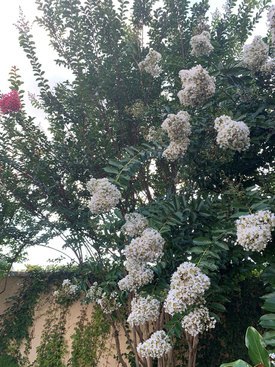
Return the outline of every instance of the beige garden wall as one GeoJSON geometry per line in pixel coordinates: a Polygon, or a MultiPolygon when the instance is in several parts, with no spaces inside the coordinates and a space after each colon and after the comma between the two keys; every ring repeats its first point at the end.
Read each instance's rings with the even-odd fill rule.
{"type": "MultiPolygon", "coordinates": [[[[30,350],[28,357],[31,364],[36,359],[36,348],[40,345],[42,334],[47,317],[47,312],[49,309],[50,301],[49,297],[52,297],[52,292],[40,297],[39,301],[35,310],[34,323],[32,329],[30,330],[32,337],[30,350]]],[[[69,359],[71,347],[71,337],[73,334],[79,317],[84,308],[86,309],[88,317],[91,318],[93,313],[93,309],[91,305],[84,305],[79,302],[75,302],[68,310],[66,317],[66,331],[65,338],[68,349],[65,362],[69,359]]],[[[1,316],[9,305],[8,299],[12,296],[16,294],[25,277],[25,273],[15,273],[8,278],[6,288],[4,292],[0,294],[0,319],[1,316]]],[[[118,361],[114,359],[115,351],[115,342],[113,337],[111,334],[106,342],[105,350],[100,360],[99,367],[114,367],[119,366],[118,361]]],[[[122,330],[119,330],[119,336],[122,353],[126,352],[126,342],[124,334],[122,330]]],[[[0,281],[0,293],[4,287],[4,281],[0,281]]]]}

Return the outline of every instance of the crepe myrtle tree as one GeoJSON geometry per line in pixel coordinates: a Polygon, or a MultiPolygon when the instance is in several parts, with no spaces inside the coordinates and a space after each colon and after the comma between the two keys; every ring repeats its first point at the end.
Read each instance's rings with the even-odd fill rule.
{"type": "Polygon", "coordinates": [[[217,11],[208,18],[209,2],[203,0],[192,5],[186,0],[164,1],[160,4],[153,1],[122,1],[36,0],[39,13],[36,22],[47,31],[51,45],[57,55],[56,63],[72,71],[73,81],[64,81],[51,89],[38,57],[30,25],[21,13],[17,26],[20,44],[29,59],[40,90],[39,96],[31,96],[32,104],[46,114],[46,124],[42,130],[35,118],[28,115],[23,102],[24,89],[16,67],[12,68],[10,75],[11,91],[1,96],[0,178],[1,214],[0,238],[1,244],[1,275],[6,274],[32,245],[48,246],[51,239],[57,237],[63,240],[63,254],[84,268],[78,285],[86,294],[86,302],[97,302],[112,322],[119,364],[143,367],[195,366],[200,336],[215,327],[235,286],[237,274],[260,273],[274,262],[274,245],[271,238],[274,225],[274,171],[272,165],[274,157],[274,6],[268,1],[227,1],[222,14],[217,11]],[[268,9],[268,34],[245,44],[265,9],[268,9]],[[123,354],[118,334],[118,323],[124,329],[129,349],[123,354]]]}

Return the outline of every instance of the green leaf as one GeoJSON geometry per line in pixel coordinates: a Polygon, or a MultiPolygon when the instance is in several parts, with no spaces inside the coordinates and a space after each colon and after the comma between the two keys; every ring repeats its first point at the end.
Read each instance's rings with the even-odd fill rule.
{"type": "Polygon", "coordinates": [[[208,245],[212,243],[212,241],[207,238],[203,237],[198,237],[193,239],[193,243],[197,245],[208,245]]]}
{"type": "Polygon", "coordinates": [[[222,364],[220,367],[252,367],[251,365],[242,360],[238,360],[236,361],[222,364]]]}
{"type": "Polygon", "coordinates": [[[255,365],[260,364],[260,363],[264,365],[264,367],[270,367],[269,352],[265,349],[265,345],[266,346],[262,337],[254,327],[248,327],[247,332],[246,330],[245,342],[246,346],[248,349],[248,353],[251,360],[255,365]]]}
{"type": "Polygon", "coordinates": [[[265,332],[263,337],[266,344],[272,347],[275,347],[275,330],[270,330],[272,331],[265,332]]]}
{"type": "Polygon", "coordinates": [[[262,316],[260,319],[260,325],[265,328],[270,328],[275,329],[275,314],[273,313],[269,314],[267,314],[262,316]]]}
{"type": "Polygon", "coordinates": [[[215,302],[210,304],[210,308],[216,311],[221,312],[225,312],[226,310],[226,308],[224,307],[225,306],[219,303],[215,302]]]}
{"type": "Polygon", "coordinates": [[[271,293],[262,297],[263,298],[265,299],[264,305],[261,307],[265,310],[271,312],[275,312],[275,292],[274,292],[272,293],[271,293]]]}

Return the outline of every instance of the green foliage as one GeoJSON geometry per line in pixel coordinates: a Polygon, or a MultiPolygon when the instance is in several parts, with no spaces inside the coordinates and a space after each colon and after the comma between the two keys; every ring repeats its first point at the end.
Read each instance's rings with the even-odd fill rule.
{"type": "MultiPolygon", "coordinates": [[[[250,358],[253,364],[253,366],[270,367],[271,365],[268,352],[265,348],[266,346],[262,337],[256,329],[251,326],[247,328],[245,339],[245,342],[248,352],[250,358]]],[[[234,362],[222,364],[220,367],[251,367],[249,364],[241,360],[239,360],[234,362]]]]}
{"type": "MultiPolygon", "coordinates": [[[[131,4],[123,0],[114,5],[111,0],[94,1],[90,0],[36,0],[39,12],[36,22],[49,34],[51,44],[57,55],[57,64],[68,68],[73,76],[72,81],[64,81],[51,89],[38,58],[30,26],[22,14],[18,23],[19,41],[31,64],[40,92],[34,104],[45,112],[47,133],[23,109],[15,114],[1,116],[0,143],[0,254],[3,271],[8,272],[14,262],[22,259],[27,248],[36,245],[48,246],[50,239],[59,238],[63,245],[62,254],[81,266],[75,276],[84,291],[95,280],[99,280],[107,292],[118,291],[117,282],[125,275],[123,250],[129,241],[120,231],[126,213],[138,211],[146,216],[151,226],[159,231],[165,240],[164,257],[153,269],[155,276],[154,281],[140,290],[154,295],[163,301],[173,272],[184,261],[190,260],[199,266],[211,279],[211,287],[206,294],[207,307],[220,319],[242,281],[252,274],[261,274],[275,258],[271,242],[263,253],[246,252],[236,244],[236,218],[263,209],[274,210],[274,173],[271,168],[274,157],[274,77],[260,72],[252,73],[241,64],[241,50],[270,1],[228,1],[223,15],[217,14],[208,22],[209,2],[204,0],[191,4],[188,0],[164,1],[161,6],[153,1],[134,0],[131,4]],[[215,78],[216,94],[202,106],[185,108],[191,115],[192,133],[188,150],[183,157],[170,163],[161,156],[167,146],[168,138],[160,133],[162,121],[171,113],[176,113],[182,108],[176,96],[181,86],[178,74],[180,69],[188,69],[199,63],[215,78]],[[216,144],[215,118],[222,115],[229,115],[235,120],[244,121],[250,129],[251,147],[245,153],[222,149],[216,144]],[[100,178],[107,177],[120,188],[122,199],[115,210],[99,215],[93,215],[88,208],[89,193],[85,185],[91,177],[100,178]],[[151,47],[161,53],[163,73],[157,79],[141,72],[138,66],[151,47]],[[191,54],[190,38],[204,30],[209,30],[214,49],[209,57],[196,57],[191,54]],[[152,127],[158,134],[154,142],[144,139],[152,127]]],[[[47,327],[38,356],[37,364],[59,367],[66,348],[62,336],[63,321],[56,317],[57,330],[47,327]],[[54,354],[50,352],[58,344],[54,354]]],[[[73,341],[77,360],[72,357],[71,364],[94,363],[96,356],[80,348],[80,341],[86,344],[93,327],[79,324],[73,341]]],[[[263,304],[269,314],[262,317],[261,325],[270,329],[265,339],[273,343],[274,321],[273,289],[263,304]]],[[[23,311],[23,324],[18,332],[18,342],[27,336],[27,327],[31,324],[35,295],[23,311]]],[[[10,84],[23,97],[22,82],[17,70],[11,69],[10,84]]],[[[169,332],[179,338],[179,320],[172,318],[169,332]]],[[[120,292],[119,297],[126,309],[129,295],[120,292]]],[[[16,317],[14,325],[21,325],[16,317]]],[[[3,329],[8,330],[9,321],[3,329]]]]}
{"type": "Polygon", "coordinates": [[[211,366],[216,367],[226,360],[247,359],[247,349],[244,342],[244,336],[248,325],[258,326],[258,321],[261,315],[261,305],[260,298],[264,293],[264,287],[262,282],[258,275],[252,275],[242,271],[241,278],[232,267],[231,271],[228,269],[223,275],[226,286],[226,296],[227,300],[224,304],[226,311],[216,309],[210,304],[212,311],[219,315],[220,321],[213,331],[202,336],[200,342],[200,346],[198,352],[197,367],[207,367],[211,366]]]}
{"type": "Polygon", "coordinates": [[[10,299],[11,304],[10,306],[1,317],[0,328],[0,354],[7,352],[10,342],[14,341],[18,347],[24,339],[28,341],[30,337],[29,334],[29,329],[33,323],[34,309],[42,292],[44,292],[47,288],[47,284],[45,281],[45,273],[30,272],[24,280],[19,293],[14,296],[10,299]]]}
{"type": "Polygon", "coordinates": [[[14,358],[7,355],[4,355],[0,356],[0,367],[18,367],[18,365],[15,359],[14,358]]]}
{"type": "Polygon", "coordinates": [[[76,326],[74,334],[72,336],[72,355],[69,362],[68,366],[73,367],[96,367],[98,364],[99,357],[106,347],[106,340],[108,337],[110,329],[110,326],[105,317],[102,311],[99,307],[95,307],[91,317],[91,321],[87,321],[87,311],[83,309],[76,326]]]}
{"type": "Polygon", "coordinates": [[[250,326],[247,330],[245,338],[245,343],[248,350],[248,354],[252,362],[256,365],[261,364],[265,366],[263,367],[269,367],[270,365],[269,354],[265,347],[266,346],[264,342],[262,337],[255,328],[251,327],[250,326]]]}
{"type": "Polygon", "coordinates": [[[66,318],[67,308],[63,307],[59,307],[55,305],[50,305],[48,312],[47,318],[43,327],[42,337],[40,344],[37,349],[37,356],[35,361],[34,366],[39,367],[66,367],[63,361],[66,351],[65,336],[65,332],[66,318]]]}
{"type": "Polygon", "coordinates": [[[264,311],[269,313],[263,315],[260,319],[260,324],[263,328],[268,330],[264,334],[264,340],[267,345],[273,348],[275,347],[275,264],[272,262],[266,269],[263,275],[263,277],[267,285],[267,288],[269,292],[262,297],[264,299],[264,303],[262,307],[264,311]]]}
{"type": "Polygon", "coordinates": [[[242,360],[237,360],[237,361],[229,363],[225,363],[220,366],[222,367],[251,367],[251,365],[242,360]]]}

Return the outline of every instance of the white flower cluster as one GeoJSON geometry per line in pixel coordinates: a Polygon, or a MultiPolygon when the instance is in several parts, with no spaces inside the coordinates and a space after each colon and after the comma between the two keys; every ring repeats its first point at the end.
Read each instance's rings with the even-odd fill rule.
{"type": "Polygon", "coordinates": [[[158,140],[159,140],[159,131],[154,127],[150,127],[148,132],[145,136],[145,139],[150,142],[152,142],[158,140]]]}
{"type": "Polygon", "coordinates": [[[148,295],[147,297],[137,297],[132,300],[131,305],[131,312],[129,316],[127,321],[132,327],[135,325],[142,325],[147,322],[155,321],[159,317],[160,309],[160,302],[152,297],[148,295]]]}
{"type": "Polygon", "coordinates": [[[121,198],[121,194],[115,185],[114,185],[106,178],[98,179],[92,178],[87,184],[87,188],[90,192],[92,196],[89,203],[89,207],[92,213],[98,214],[110,211],[114,207],[116,206],[121,198]]]}
{"type": "Polygon", "coordinates": [[[121,290],[134,291],[139,288],[147,284],[151,283],[154,277],[154,272],[149,268],[145,265],[133,264],[133,266],[132,267],[128,269],[128,275],[127,275],[122,279],[118,282],[118,285],[121,290]]]}
{"type": "Polygon", "coordinates": [[[137,350],[141,357],[146,358],[150,357],[153,358],[160,358],[162,357],[169,352],[172,348],[172,346],[169,338],[166,333],[162,330],[161,331],[157,331],[151,335],[151,337],[144,342],[139,344],[137,347],[137,350]]]}
{"type": "Polygon", "coordinates": [[[214,317],[210,317],[208,308],[204,306],[200,306],[193,311],[191,312],[183,318],[182,322],[182,326],[186,333],[187,333],[193,336],[197,336],[197,335],[209,330],[210,329],[215,328],[216,321],[214,317]]]}
{"type": "Polygon", "coordinates": [[[76,285],[72,284],[70,280],[69,279],[65,279],[62,284],[61,289],[57,290],[53,292],[53,296],[55,297],[57,302],[61,302],[68,299],[72,300],[76,298],[77,295],[78,297],[79,291],[79,287],[76,285]]]}
{"type": "Polygon", "coordinates": [[[188,70],[181,70],[179,73],[182,83],[182,90],[178,92],[178,96],[180,103],[186,106],[197,106],[202,104],[215,93],[215,79],[209,75],[209,74],[200,64],[188,70]]]}
{"type": "Polygon", "coordinates": [[[272,74],[275,70],[275,59],[273,59],[269,58],[261,68],[261,72],[268,74],[272,74]]]}
{"type": "Polygon", "coordinates": [[[244,122],[240,121],[236,121],[232,120],[229,116],[223,115],[215,119],[214,123],[214,127],[218,133],[216,139],[218,144],[221,148],[235,150],[240,152],[245,150],[249,148],[250,144],[250,131],[248,127],[244,122]]]}
{"type": "Polygon", "coordinates": [[[78,291],[78,286],[71,283],[72,282],[68,279],[64,279],[66,280],[63,280],[62,287],[65,292],[69,295],[75,295],[78,291]]]}
{"type": "Polygon", "coordinates": [[[165,241],[164,240],[158,231],[152,228],[147,228],[142,232],[141,236],[134,239],[132,239],[131,243],[125,247],[125,255],[127,259],[132,259],[140,264],[149,263],[154,263],[158,261],[162,257],[163,253],[163,249],[165,241]]]}
{"type": "Polygon", "coordinates": [[[96,303],[100,305],[101,308],[105,314],[109,314],[113,312],[119,308],[120,306],[121,308],[121,304],[118,299],[118,295],[117,292],[113,292],[110,294],[108,294],[104,292],[101,296],[101,297],[97,299],[96,303]]]}
{"type": "Polygon", "coordinates": [[[269,9],[268,13],[267,18],[271,33],[272,37],[272,42],[274,46],[275,44],[275,4],[269,8],[269,9]]]}
{"type": "Polygon", "coordinates": [[[202,273],[200,269],[194,264],[190,262],[183,262],[172,275],[171,280],[170,289],[164,304],[165,309],[168,314],[173,315],[179,312],[184,312],[188,306],[194,305],[200,301],[201,303],[201,298],[210,285],[210,281],[209,277],[202,273]]]}
{"type": "Polygon", "coordinates": [[[97,282],[94,282],[92,286],[89,289],[86,294],[85,298],[86,302],[97,302],[98,299],[101,298],[102,294],[104,293],[102,288],[100,286],[99,287],[97,282]]]}
{"type": "Polygon", "coordinates": [[[138,64],[139,67],[141,71],[144,71],[148,73],[154,77],[158,77],[161,74],[162,70],[160,66],[159,67],[159,63],[162,57],[161,54],[154,50],[150,50],[145,59],[138,64]]]}
{"type": "Polygon", "coordinates": [[[245,45],[243,51],[243,64],[249,69],[253,71],[260,71],[265,68],[266,68],[266,64],[268,61],[268,55],[269,49],[268,45],[264,42],[260,36],[255,36],[251,44],[245,45]]]}
{"type": "Polygon", "coordinates": [[[196,57],[197,57],[205,55],[209,55],[214,49],[214,48],[211,43],[210,40],[211,37],[209,32],[208,31],[204,31],[200,34],[196,35],[191,38],[190,43],[192,49],[190,54],[196,57]]]}
{"type": "Polygon", "coordinates": [[[272,230],[275,226],[275,215],[268,210],[261,210],[254,214],[242,216],[236,221],[237,231],[237,240],[238,244],[242,246],[246,251],[255,251],[259,252],[264,250],[269,242],[272,238],[271,234],[272,230]]]}
{"type": "Polygon", "coordinates": [[[181,111],[176,114],[169,114],[167,118],[163,121],[162,126],[161,124],[162,129],[166,131],[170,139],[170,143],[166,149],[163,153],[163,156],[170,161],[174,161],[185,154],[190,142],[189,137],[191,133],[190,116],[187,111],[181,111]]]}
{"type": "Polygon", "coordinates": [[[154,263],[160,260],[163,254],[163,249],[165,241],[157,230],[150,228],[146,228],[139,237],[132,239],[129,245],[125,246],[125,252],[126,260],[125,267],[129,274],[124,278],[119,281],[118,285],[121,290],[127,290],[132,291],[138,288],[151,282],[154,276],[153,272],[149,267],[150,263],[154,263]]]}
{"type": "Polygon", "coordinates": [[[110,294],[108,294],[99,286],[97,282],[94,282],[87,292],[85,298],[85,302],[87,303],[94,302],[98,304],[102,309],[104,313],[109,314],[116,310],[117,309],[121,306],[121,304],[118,299],[118,295],[115,291],[110,294]]]}
{"type": "Polygon", "coordinates": [[[147,219],[142,215],[138,213],[134,212],[135,213],[126,214],[125,217],[126,222],[121,228],[122,231],[126,234],[131,237],[134,237],[140,235],[145,229],[148,225],[149,224],[147,219]]]}

